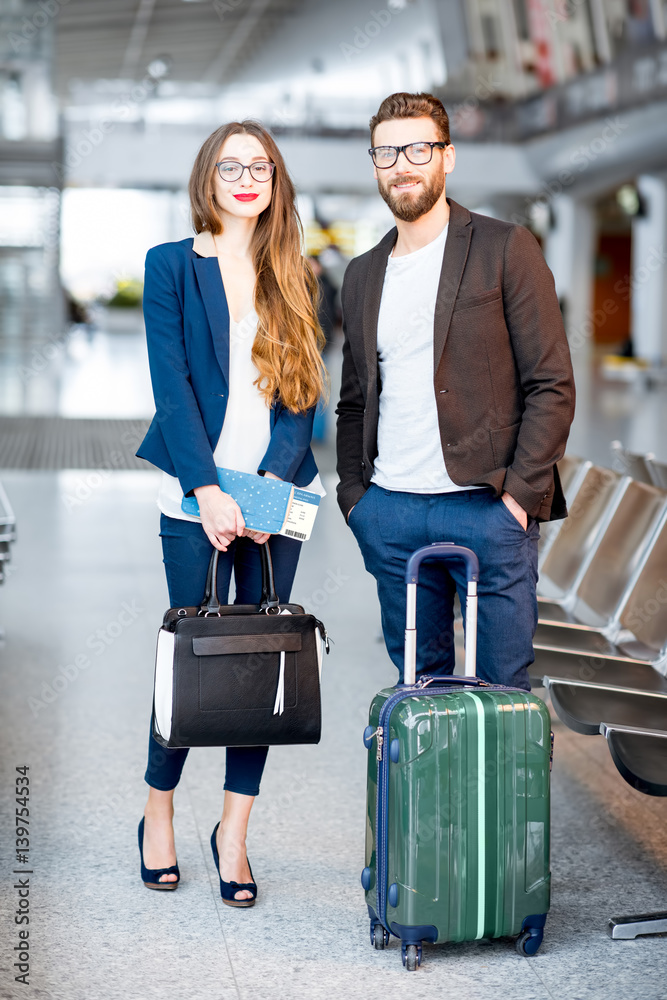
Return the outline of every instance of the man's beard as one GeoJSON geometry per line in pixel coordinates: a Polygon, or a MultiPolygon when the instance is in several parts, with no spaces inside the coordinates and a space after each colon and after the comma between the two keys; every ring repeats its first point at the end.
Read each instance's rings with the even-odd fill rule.
{"type": "Polygon", "coordinates": [[[406,222],[413,222],[419,219],[431,209],[441,197],[445,184],[444,176],[436,174],[430,179],[421,177],[401,177],[400,183],[409,183],[413,181],[421,181],[421,187],[416,196],[409,191],[394,193],[393,182],[385,188],[378,178],[378,189],[381,196],[397,219],[406,222]]]}

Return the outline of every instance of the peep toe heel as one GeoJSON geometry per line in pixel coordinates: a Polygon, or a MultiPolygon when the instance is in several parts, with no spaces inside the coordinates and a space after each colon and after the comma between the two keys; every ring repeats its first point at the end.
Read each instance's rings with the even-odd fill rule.
{"type": "MultiPolygon", "coordinates": [[[[223,902],[227,905],[239,908],[249,908],[255,904],[257,896],[257,886],[254,881],[247,883],[238,883],[234,881],[225,882],[220,875],[219,862],[219,855],[217,847],[216,839],[219,823],[217,823],[213,831],[211,838],[211,846],[220,884],[220,894],[223,902]],[[251,898],[236,899],[235,894],[242,890],[247,890],[253,894],[251,898]]],[[[252,870],[248,859],[248,865],[252,877],[252,870]]]]}
{"type": "Polygon", "coordinates": [[[138,829],[138,838],[141,861],[141,878],[147,888],[158,890],[173,890],[177,888],[180,878],[180,874],[178,864],[166,868],[156,869],[147,869],[144,863],[143,852],[144,818],[142,817],[138,829]],[[162,875],[170,875],[174,874],[178,877],[173,881],[160,882],[159,880],[162,875]]]}

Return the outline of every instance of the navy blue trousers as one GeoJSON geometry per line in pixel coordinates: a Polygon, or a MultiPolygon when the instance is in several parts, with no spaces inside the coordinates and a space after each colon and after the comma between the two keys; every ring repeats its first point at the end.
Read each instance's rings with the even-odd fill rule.
{"type": "MultiPolygon", "coordinates": [[[[349,525],[359,544],[367,570],[376,578],[385,641],[388,653],[403,678],[406,585],[404,576],[407,558],[419,547],[438,541],[449,541],[471,548],[479,558],[477,675],[486,681],[531,690],[527,668],[534,660],[532,641],[537,623],[538,610],[536,594],[539,523],[529,517],[526,531],[492,490],[474,490],[443,494],[421,494],[390,491],[372,484],[349,516],[349,525]]],[[[417,597],[417,673],[452,674],[455,668],[453,597],[457,591],[461,606],[465,610],[466,583],[463,565],[446,566],[430,560],[421,565],[417,597]]]]}
{"type": "MultiPolygon", "coordinates": [[[[173,518],[161,514],[160,522],[163,556],[171,607],[199,606],[204,595],[206,576],[213,548],[200,523],[173,518]]],[[[220,552],[218,563],[217,593],[221,604],[228,601],[232,570],[235,578],[235,604],[258,604],[261,594],[261,566],[259,546],[251,539],[243,537],[235,540],[225,552],[220,552]]],[[[257,795],[268,752],[268,746],[253,747],[228,747],[226,753],[226,768],[225,789],[252,796],[257,795]]],[[[188,748],[164,748],[154,738],[151,731],[149,738],[148,763],[144,779],[150,786],[162,790],[171,790],[178,784],[188,752],[188,748]]],[[[269,545],[274,569],[275,589],[282,602],[289,600],[302,542],[279,535],[271,535],[269,545]]]]}

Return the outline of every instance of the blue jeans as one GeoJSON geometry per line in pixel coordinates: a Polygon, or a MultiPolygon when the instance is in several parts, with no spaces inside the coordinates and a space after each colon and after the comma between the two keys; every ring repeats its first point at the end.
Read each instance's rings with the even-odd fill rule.
{"type": "MultiPolygon", "coordinates": [[[[161,514],[160,523],[164,563],[171,607],[198,606],[203,598],[207,571],[213,548],[200,523],[173,518],[161,514]]],[[[232,571],[235,577],[235,604],[257,604],[261,595],[261,565],[259,547],[252,539],[243,537],[236,540],[218,556],[217,594],[221,603],[227,603],[232,571]]],[[[268,746],[253,747],[228,747],[226,754],[226,774],[224,789],[253,796],[258,794],[260,782],[268,752],[268,746]]],[[[154,738],[151,731],[149,738],[148,762],[145,777],[146,782],[156,789],[171,790],[178,784],[188,752],[188,748],[164,748],[154,738]]],[[[296,570],[302,542],[283,536],[271,535],[269,545],[274,569],[275,589],[281,601],[288,602],[296,570]]]]}
{"type": "MultiPolygon", "coordinates": [[[[538,523],[530,516],[526,531],[492,490],[474,490],[443,494],[421,494],[390,491],[372,484],[349,515],[349,523],[362,552],[366,569],[376,578],[386,648],[403,680],[403,668],[406,588],[404,576],[407,557],[419,547],[438,541],[449,541],[471,548],[479,558],[477,674],[486,681],[531,690],[527,669],[534,659],[532,641],[537,623],[538,609],[536,599],[538,523]]],[[[421,566],[417,598],[417,673],[452,674],[455,665],[453,596],[457,591],[461,605],[465,609],[466,581],[463,566],[428,561],[421,566]]]]}

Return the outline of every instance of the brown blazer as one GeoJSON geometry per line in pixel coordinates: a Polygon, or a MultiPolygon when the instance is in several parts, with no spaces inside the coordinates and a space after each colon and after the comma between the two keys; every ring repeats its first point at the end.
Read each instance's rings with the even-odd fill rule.
{"type": "MultiPolygon", "coordinates": [[[[471,212],[449,198],[450,216],[434,319],[434,388],[442,448],[448,473],[456,485],[491,485],[498,496],[505,489],[529,514],[541,521],[566,517],[567,511],[555,463],[563,456],[574,411],[575,390],[570,354],[553,280],[538,243],[526,228],[471,212]]],[[[341,291],[345,337],[341,393],[337,411],[338,502],[345,516],[370,485],[377,448],[377,431],[380,391],[377,355],[377,326],[386,262],[398,235],[394,226],[372,250],[349,262],[341,291]]]]}

